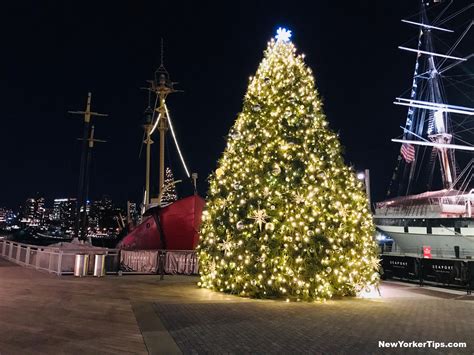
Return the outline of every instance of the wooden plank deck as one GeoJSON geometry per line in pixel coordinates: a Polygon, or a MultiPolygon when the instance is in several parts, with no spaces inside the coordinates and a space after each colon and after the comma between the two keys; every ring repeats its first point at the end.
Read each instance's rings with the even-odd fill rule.
{"type": "Polygon", "coordinates": [[[0,258],[0,354],[51,353],[89,353],[114,354],[123,353],[146,354],[147,350],[133,311],[127,292],[122,292],[116,283],[106,279],[59,277],[18,266],[0,258]]]}

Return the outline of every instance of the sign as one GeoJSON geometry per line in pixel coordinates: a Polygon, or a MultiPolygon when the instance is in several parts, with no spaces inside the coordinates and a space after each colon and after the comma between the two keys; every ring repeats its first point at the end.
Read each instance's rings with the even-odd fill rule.
{"type": "Polygon", "coordinates": [[[431,251],[431,246],[423,246],[423,258],[427,258],[430,259],[432,258],[431,251]]]}
{"type": "Polygon", "coordinates": [[[467,264],[463,261],[459,260],[439,259],[422,259],[423,280],[433,282],[439,283],[447,285],[453,285],[464,286],[466,283],[465,276],[467,264]]]}
{"type": "Polygon", "coordinates": [[[419,275],[419,267],[417,262],[417,258],[404,256],[386,255],[381,255],[381,262],[383,269],[383,278],[390,278],[394,277],[399,278],[413,280],[418,279],[419,275]]]}

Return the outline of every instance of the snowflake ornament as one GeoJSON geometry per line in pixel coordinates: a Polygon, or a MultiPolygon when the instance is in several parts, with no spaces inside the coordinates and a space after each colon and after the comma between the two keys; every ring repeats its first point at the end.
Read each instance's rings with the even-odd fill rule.
{"type": "Polygon", "coordinates": [[[227,237],[227,239],[221,243],[220,244],[220,249],[224,251],[225,254],[229,253],[231,251],[232,247],[233,246],[231,240],[230,242],[229,237],[227,237]]]}
{"type": "Polygon", "coordinates": [[[300,194],[301,193],[296,193],[296,195],[294,197],[294,202],[297,204],[301,204],[305,202],[305,198],[304,195],[300,194]]]}
{"type": "Polygon", "coordinates": [[[277,41],[287,42],[291,39],[290,38],[292,35],[291,31],[281,27],[277,29],[277,35],[274,37],[278,40],[277,41]]]}
{"type": "Polygon", "coordinates": [[[266,223],[266,221],[269,217],[266,212],[266,211],[259,208],[257,211],[254,211],[252,216],[248,218],[252,219],[256,220],[254,221],[259,225],[259,229],[261,232],[262,228],[262,224],[266,223]]]}

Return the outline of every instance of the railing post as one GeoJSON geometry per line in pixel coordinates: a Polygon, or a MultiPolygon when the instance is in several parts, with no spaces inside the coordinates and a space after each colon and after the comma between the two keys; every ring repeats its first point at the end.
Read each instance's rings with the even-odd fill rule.
{"type": "Polygon", "coordinates": [[[160,275],[160,280],[162,280],[164,279],[165,271],[165,265],[166,251],[164,250],[159,250],[158,253],[158,258],[159,256],[158,263],[158,268],[160,275]]]}
{"type": "Polygon", "coordinates": [[[30,253],[30,247],[29,245],[26,249],[26,253],[25,262],[26,265],[29,265],[30,253]]]}
{"type": "Polygon", "coordinates": [[[58,255],[57,272],[58,276],[62,275],[62,258],[63,252],[64,251],[60,250],[58,255]]]}
{"type": "Polygon", "coordinates": [[[52,253],[53,252],[49,251],[49,255],[48,268],[48,272],[51,272],[52,270],[52,253]]]}
{"type": "Polygon", "coordinates": [[[6,242],[4,241],[2,241],[2,256],[5,256],[6,242]]]}
{"type": "Polygon", "coordinates": [[[22,245],[18,244],[17,247],[15,259],[18,262],[16,263],[20,263],[21,250],[21,246],[22,245]]]}
{"type": "Polygon", "coordinates": [[[11,259],[12,259],[13,249],[13,243],[10,243],[9,253],[8,258],[11,259]]]}
{"type": "Polygon", "coordinates": [[[40,248],[38,248],[40,247],[36,248],[36,263],[35,268],[38,269],[39,269],[40,265],[40,251],[39,253],[40,248]]]}
{"type": "Polygon", "coordinates": [[[419,277],[419,286],[422,287],[424,282],[423,283],[424,279],[423,276],[424,272],[423,267],[424,267],[423,262],[423,258],[417,258],[417,259],[419,263],[419,268],[420,272],[419,277]]]}

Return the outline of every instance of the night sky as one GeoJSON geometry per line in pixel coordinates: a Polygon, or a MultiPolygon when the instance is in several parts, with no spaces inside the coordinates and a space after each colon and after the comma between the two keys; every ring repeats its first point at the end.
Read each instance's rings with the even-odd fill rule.
{"type": "MultiPolygon", "coordinates": [[[[109,195],[119,203],[141,199],[144,182],[144,153],[139,160],[144,114],[149,96],[142,89],[160,64],[160,37],[165,41],[165,66],[182,92],[169,97],[168,106],[183,153],[191,169],[199,174],[199,193],[205,197],[208,177],[224,149],[226,136],[241,108],[249,77],[254,74],[269,40],[280,25],[293,31],[293,41],[313,70],[331,128],[340,134],[346,161],[357,169],[370,168],[374,200],[383,199],[400,148],[389,140],[402,134],[399,126],[404,124],[407,109],[394,106],[391,101],[410,87],[415,55],[398,51],[397,46],[416,36],[416,28],[399,22],[418,11],[418,1],[326,1],[187,1],[11,1],[0,4],[1,53],[0,58],[1,135],[0,140],[0,205],[15,207],[38,192],[49,198],[76,196],[80,146],[77,140],[82,131],[82,120],[66,111],[84,109],[87,93],[91,90],[93,110],[109,114],[109,118],[96,118],[96,137],[109,141],[96,147],[92,169],[91,198],[109,195]]],[[[170,140],[168,154],[176,178],[186,177],[170,140]]],[[[187,180],[180,188],[184,194],[191,192],[187,180]]],[[[157,153],[158,143],[152,147],[157,153]]]]}

